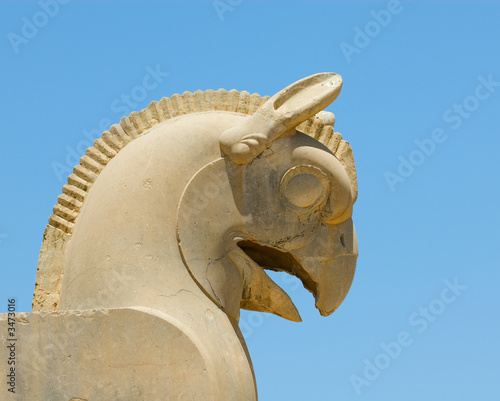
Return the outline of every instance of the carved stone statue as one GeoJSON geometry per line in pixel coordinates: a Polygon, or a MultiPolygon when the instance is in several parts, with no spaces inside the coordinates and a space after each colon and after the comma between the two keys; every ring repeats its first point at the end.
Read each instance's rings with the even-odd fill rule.
{"type": "Polygon", "coordinates": [[[339,74],[321,73],[299,80],[270,98],[244,92],[219,90],[172,95],[124,118],[94,142],[70,175],[46,228],[40,255],[32,314],[18,314],[18,331],[23,344],[17,393],[22,400],[257,400],[257,392],[250,358],[238,325],[240,308],[272,313],[295,322],[302,319],[288,295],[270,279],[263,269],[285,272],[297,276],[314,296],[320,313],[325,316],[335,311],[344,300],[353,279],[357,255],[357,240],[351,217],[357,194],[356,175],[351,147],[333,130],[334,114],[321,111],[338,96],[342,83],[339,74]]]}

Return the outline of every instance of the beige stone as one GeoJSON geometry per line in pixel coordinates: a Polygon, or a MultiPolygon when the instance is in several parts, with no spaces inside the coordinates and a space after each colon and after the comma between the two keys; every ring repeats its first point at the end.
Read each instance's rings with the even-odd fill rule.
{"type": "MultiPolygon", "coordinates": [[[[188,319],[183,323],[166,314],[150,308],[124,308],[76,311],[40,312],[17,314],[16,381],[15,393],[8,394],[6,381],[2,380],[0,387],[3,400],[58,401],[81,400],[109,401],[140,400],[255,400],[255,385],[246,378],[253,376],[244,347],[238,339],[230,336],[204,337],[204,331],[193,332],[190,328],[188,319]]],[[[231,324],[219,309],[212,312],[205,311],[202,322],[206,332],[217,330],[233,331],[231,324]]],[[[5,362],[9,356],[9,341],[2,336],[0,340],[0,358],[5,362]]],[[[6,314],[0,316],[0,327],[6,327],[6,314]]]]}
{"type": "Polygon", "coordinates": [[[23,316],[23,356],[39,353],[49,369],[67,378],[64,386],[50,377],[40,380],[40,371],[23,366],[18,390],[34,399],[140,399],[255,400],[257,396],[250,358],[237,324],[241,308],[272,313],[293,321],[300,321],[300,315],[289,296],[267,276],[264,269],[283,271],[298,277],[315,298],[320,314],[327,316],[341,306],[353,279],[357,255],[357,240],[351,217],[357,194],[356,172],[351,148],[333,128],[334,114],[321,111],[339,95],[343,80],[337,74],[325,73],[301,79],[270,98],[244,92],[220,90],[173,95],[123,119],[98,138],[70,175],[47,226],[40,256],[32,314],[23,316]],[[78,333],[62,339],[70,324],[78,333]],[[98,356],[103,364],[92,374],[98,356]],[[149,344],[139,343],[146,334],[149,344]]]}

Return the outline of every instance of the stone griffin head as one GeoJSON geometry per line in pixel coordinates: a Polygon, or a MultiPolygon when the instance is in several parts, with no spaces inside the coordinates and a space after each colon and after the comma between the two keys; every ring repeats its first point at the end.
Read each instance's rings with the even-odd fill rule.
{"type": "Polygon", "coordinates": [[[170,295],[191,287],[193,280],[204,295],[237,321],[240,308],[273,313],[298,322],[301,318],[288,295],[270,279],[264,270],[283,271],[298,277],[316,299],[316,305],[322,315],[329,315],[343,302],[352,282],[358,253],[356,236],[351,216],[357,193],[356,175],[351,147],[333,129],[334,115],[323,111],[339,94],[342,84],[341,76],[331,73],[321,73],[297,81],[270,98],[244,92],[218,90],[174,95],[126,117],[103,134],[86,153],[70,175],[47,226],[40,256],[33,310],[83,309],[134,306],[141,305],[166,311],[172,309],[170,295]]]}
{"type": "MultiPolygon", "coordinates": [[[[269,312],[293,321],[300,321],[300,315],[288,295],[268,277],[264,269],[287,272],[298,277],[316,299],[316,306],[324,317],[333,313],[343,301],[352,283],[358,254],[356,234],[351,217],[356,194],[356,188],[345,167],[326,145],[295,129],[300,124],[314,116],[336,99],[342,86],[341,76],[331,73],[322,73],[305,78],[287,87],[263,103],[254,114],[222,133],[219,140],[222,157],[207,165],[194,176],[185,190],[178,211],[178,240],[183,259],[193,277],[211,299],[236,318],[240,308],[269,312]],[[202,212],[193,213],[192,200],[200,200],[200,195],[212,191],[212,196],[202,196],[207,203],[202,212]]],[[[331,122],[333,115],[324,112],[331,122]]]]}
{"type": "MultiPolygon", "coordinates": [[[[320,112],[338,97],[342,82],[339,75],[323,72],[298,81],[270,98],[233,90],[187,92],[151,103],[145,110],[131,113],[96,139],[70,175],[46,228],[40,256],[32,312],[51,312],[33,325],[31,345],[38,353],[39,333],[54,341],[54,332],[66,332],[70,318],[83,328],[79,338],[69,335],[44,350],[58,349],[57,359],[49,352],[44,360],[57,361],[44,370],[72,376],[67,394],[86,394],[85,399],[102,398],[102,387],[112,399],[123,393],[123,399],[154,398],[161,394],[170,399],[257,400],[252,364],[238,324],[240,308],[272,313],[293,321],[300,321],[299,313],[286,292],[270,279],[265,270],[282,271],[298,277],[316,299],[316,306],[325,317],[339,308],[352,284],[358,251],[356,235],[351,217],[357,193],[356,174],[351,147],[333,130],[334,114],[320,112]],[[94,335],[105,359],[88,359],[87,336],[94,335]]],[[[40,379],[38,368],[30,377],[39,387],[29,384],[47,399],[55,397],[53,382],[40,379]]],[[[59,390],[58,399],[66,399],[66,392],[59,390]]]]}

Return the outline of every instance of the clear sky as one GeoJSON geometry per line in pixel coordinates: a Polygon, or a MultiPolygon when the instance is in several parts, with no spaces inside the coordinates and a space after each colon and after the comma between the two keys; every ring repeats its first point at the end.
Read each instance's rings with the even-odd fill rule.
{"type": "Polygon", "coordinates": [[[500,2],[496,1],[267,1],[235,0],[205,1],[62,1],[2,1],[0,5],[0,183],[0,312],[6,312],[8,297],[17,297],[20,311],[30,311],[42,233],[67,176],[91,138],[133,110],[141,110],[152,101],[188,90],[227,88],[272,95],[294,81],[316,72],[331,71],[343,75],[343,92],[328,109],[336,114],[336,128],[353,146],[358,173],[359,197],[354,211],[360,254],[354,283],[342,307],[327,319],[318,315],[312,296],[295,281],[279,275],[272,275],[294,299],[304,321],[298,325],[267,314],[243,313],[241,325],[254,363],[261,400],[384,400],[465,400],[498,401],[500,394],[499,295],[499,183],[498,150],[500,146],[500,2]]]}

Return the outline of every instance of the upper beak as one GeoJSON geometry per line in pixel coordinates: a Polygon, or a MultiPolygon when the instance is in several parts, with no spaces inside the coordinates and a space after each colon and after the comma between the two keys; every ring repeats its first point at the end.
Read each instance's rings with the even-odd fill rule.
{"type": "Polygon", "coordinates": [[[316,301],[315,306],[320,312],[322,316],[327,316],[334,312],[341,304],[345,298],[351,286],[354,276],[358,254],[357,237],[352,220],[349,219],[343,223],[336,225],[324,226],[313,243],[302,249],[298,254],[294,255],[304,271],[297,274],[314,296],[316,301]],[[309,256],[301,256],[306,254],[309,256]]]}
{"type": "Polygon", "coordinates": [[[319,269],[319,273],[317,279],[317,286],[315,296],[316,301],[315,305],[323,317],[333,313],[341,304],[345,298],[349,290],[353,280],[356,266],[356,261],[357,257],[353,255],[343,255],[326,262],[321,265],[319,269]]]}

